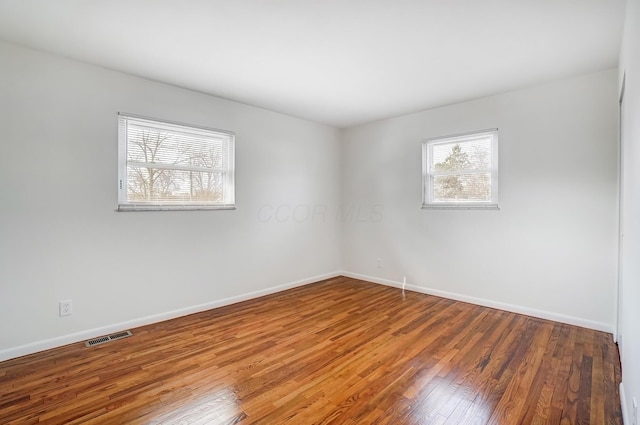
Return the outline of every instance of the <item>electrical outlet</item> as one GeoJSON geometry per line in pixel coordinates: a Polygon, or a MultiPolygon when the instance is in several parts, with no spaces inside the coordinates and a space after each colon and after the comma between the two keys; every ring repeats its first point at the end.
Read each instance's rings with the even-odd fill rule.
{"type": "Polygon", "coordinates": [[[377,268],[382,268],[382,260],[381,258],[377,258],[377,268]]]}
{"type": "Polygon", "coordinates": [[[71,315],[73,312],[72,300],[61,300],[59,303],[59,314],[60,316],[64,316],[71,315]]]}

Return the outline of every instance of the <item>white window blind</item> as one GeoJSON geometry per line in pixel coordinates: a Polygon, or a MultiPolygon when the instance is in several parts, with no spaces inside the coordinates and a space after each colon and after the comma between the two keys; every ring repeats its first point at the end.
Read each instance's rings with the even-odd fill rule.
{"type": "Polygon", "coordinates": [[[493,129],[458,135],[429,139],[423,143],[423,208],[476,208],[485,209],[498,208],[498,134],[497,129],[493,129]]]}
{"type": "Polygon", "coordinates": [[[133,115],[119,114],[119,179],[118,183],[119,199],[118,210],[209,209],[234,208],[234,134],[231,132],[163,121],[133,115]]]}

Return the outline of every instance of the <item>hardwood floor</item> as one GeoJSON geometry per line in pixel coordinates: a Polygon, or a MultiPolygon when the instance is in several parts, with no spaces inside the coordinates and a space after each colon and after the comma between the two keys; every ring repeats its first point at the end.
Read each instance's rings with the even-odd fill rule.
{"type": "Polygon", "coordinates": [[[297,424],[507,424],[621,424],[618,387],[621,378],[618,351],[609,334],[411,292],[341,277],[250,301],[136,329],[132,337],[89,348],[80,343],[0,363],[0,424],[297,424]]]}

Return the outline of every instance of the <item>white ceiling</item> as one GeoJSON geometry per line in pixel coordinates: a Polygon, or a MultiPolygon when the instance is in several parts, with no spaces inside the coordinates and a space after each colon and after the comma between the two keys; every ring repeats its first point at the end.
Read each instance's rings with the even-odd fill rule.
{"type": "Polygon", "coordinates": [[[625,0],[0,0],[0,39],[156,80],[338,127],[344,127],[501,92],[558,78],[617,66],[623,21],[625,0]]]}

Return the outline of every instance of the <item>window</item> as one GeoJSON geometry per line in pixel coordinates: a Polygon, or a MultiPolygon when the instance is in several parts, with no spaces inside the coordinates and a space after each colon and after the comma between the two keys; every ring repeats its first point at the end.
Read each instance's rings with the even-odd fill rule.
{"type": "Polygon", "coordinates": [[[119,152],[118,211],[143,210],[229,209],[234,208],[234,134],[230,132],[174,123],[131,115],[119,114],[119,152]]]}
{"type": "Polygon", "coordinates": [[[488,130],[458,135],[430,139],[423,142],[423,208],[460,209],[498,209],[498,134],[497,129],[488,130]]]}

